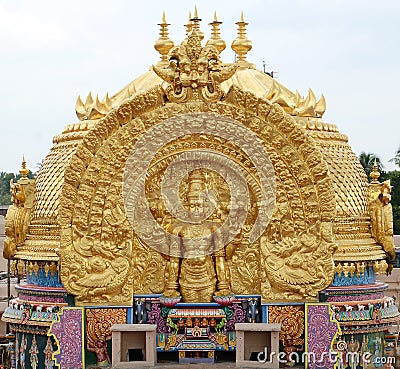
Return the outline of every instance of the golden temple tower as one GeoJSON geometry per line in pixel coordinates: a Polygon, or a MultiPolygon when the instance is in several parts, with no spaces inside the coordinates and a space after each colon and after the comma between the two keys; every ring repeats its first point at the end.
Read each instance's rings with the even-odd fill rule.
{"type": "Polygon", "coordinates": [[[90,94],[84,103],[79,96],[76,104],[77,122],[68,125],[53,140],[53,146],[44,161],[34,184],[33,206],[23,207],[16,200],[7,217],[9,244],[15,248],[5,256],[12,260],[14,272],[24,281],[17,287],[19,295],[1,319],[10,323],[20,345],[25,335],[33,335],[27,326],[37,326],[38,346],[45,346],[48,334],[53,335],[47,348],[68,347],[56,338],[63,318],[77,314],[84,329],[79,336],[85,348],[75,357],[86,358],[111,339],[111,324],[156,323],[158,351],[179,350],[186,359],[184,346],[195,326],[215,350],[232,351],[236,349],[235,323],[281,323],[281,340],[285,349],[305,347],[307,333],[309,345],[315,341],[307,327],[312,324],[312,315],[307,315],[307,306],[326,307],[327,327],[334,326],[327,348],[337,339],[340,325],[342,338],[346,345],[363,336],[382,345],[383,333],[400,316],[393,300],[384,296],[385,285],[377,282],[377,275],[385,273],[393,255],[393,238],[390,234],[390,183],[379,183],[375,171],[371,185],[345,135],[333,124],[323,120],[326,104],[324,95],[317,101],[312,90],[303,98],[246,61],[253,44],[247,37],[243,13],[238,22],[238,35],[231,45],[237,56],[236,63],[224,63],[220,55],[227,43],[220,36],[220,23],[214,15],[211,38],[205,42],[196,8],[188,23],[185,40],[176,46],[169,36],[165,13],[160,24],[160,36],[154,44],[162,59],[117,93],[101,101],[90,94]],[[204,179],[193,200],[184,195],[193,188],[193,174],[201,168],[204,179]],[[195,315],[196,307],[207,309],[207,315],[195,315]],[[215,344],[206,331],[221,340],[215,344]],[[322,303],[322,295],[335,312],[322,303]],[[176,340],[183,335],[182,347],[176,340]]]}

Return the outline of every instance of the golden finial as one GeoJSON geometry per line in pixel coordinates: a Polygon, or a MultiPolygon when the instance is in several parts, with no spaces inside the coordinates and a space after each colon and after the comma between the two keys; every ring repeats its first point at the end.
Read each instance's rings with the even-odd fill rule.
{"type": "Polygon", "coordinates": [[[374,161],[373,170],[370,174],[371,179],[372,177],[372,182],[370,183],[379,183],[378,180],[378,179],[380,176],[380,172],[378,170],[377,161],[375,157],[374,161]]]}
{"type": "Polygon", "coordinates": [[[161,55],[161,61],[158,63],[168,65],[167,58],[168,53],[174,45],[174,43],[168,36],[168,28],[169,24],[166,21],[165,11],[164,13],[163,11],[162,21],[158,24],[160,27],[160,38],[155,42],[154,47],[161,55]]]}
{"type": "Polygon", "coordinates": [[[198,15],[197,7],[195,5],[195,9],[193,14],[193,18],[189,19],[192,23],[192,30],[196,30],[198,35],[199,36],[201,41],[204,39],[204,33],[201,31],[199,23],[202,19],[199,18],[198,15]]]}
{"type": "Polygon", "coordinates": [[[244,65],[249,66],[249,64],[246,59],[246,55],[252,48],[252,42],[246,36],[246,27],[248,23],[244,21],[243,11],[241,13],[240,21],[235,23],[238,25],[238,34],[237,38],[233,41],[231,46],[232,50],[236,53],[238,59],[237,63],[244,65]]]}
{"type": "Polygon", "coordinates": [[[192,17],[191,12],[189,12],[188,23],[185,25],[186,29],[186,36],[188,36],[192,29],[193,25],[192,20],[191,22],[192,17]]]}
{"type": "Polygon", "coordinates": [[[21,174],[22,178],[27,178],[27,173],[28,175],[29,171],[26,167],[26,161],[24,156],[23,154],[22,164],[21,168],[19,172],[21,174]]]}
{"type": "Polygon", "coordinates": [[[207,41],[206,45],[211,45],[215,47],[218,51],[220,54],[226,47],[226,43],[220,36],[220,30],[219,28],[222,23],[223,22],[218,21],[217,16],[215,11],[214,14],[214,21],[208,24],[212,26],[211,34],[212,34],[211,38],[207,41]]]}

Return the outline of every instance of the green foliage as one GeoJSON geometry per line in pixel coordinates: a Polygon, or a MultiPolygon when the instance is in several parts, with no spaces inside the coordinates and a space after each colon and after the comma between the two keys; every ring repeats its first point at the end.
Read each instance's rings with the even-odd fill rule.
{"type": "Polygon", "coordinates": [[[400,167],[400,147],[396,152],[394,157],[388,161],[393,162],[394,162],[394,164],[399,167],[400,167]]]}
{"type": "MultiPolygon", "coordinates": [[[[9,205],[13,202],[11,202],[10,187],[10,180],[13,178],[14,182],[21,178],[21,174],[17,174],[4,172],[0,172],[0,205],[9,205]]],[[[35,177],[35,176],[30,170],[27,176],[27,177],[31,179],[35,177]]]]}
{"type": "Polygon", "coordinates": [[[383,164],[382,164],[380,159],[376,154],[372,153],[361,152],[361,153],[358,158],[366,173],[369,179],[369,174],[372,172],[374,163],[376,159],[376,161],[378,169],[381,173],[383,170],[383,164]]]}
{"type": "Polygon", "coordinates": [[[9,205],[11,204],[10,185],[10,181],[12,178],[15,182],[15,175],[12,173],[0,172],[0,205],[9,205]]]}

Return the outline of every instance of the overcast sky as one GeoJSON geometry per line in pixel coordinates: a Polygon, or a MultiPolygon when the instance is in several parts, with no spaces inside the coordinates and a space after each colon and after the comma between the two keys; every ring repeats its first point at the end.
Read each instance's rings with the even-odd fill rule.
{"type": "Polygon", "coordinates": [[[327,109],[323,120],[337,125],[341,131],[349,136],[350,143],[357,155],[362,151],[373,152],[380,156],[387,171],[395,168],[388,161],[400,146],[399,100],[400,70],[400,0],[363,1],[349,0],[247,0],[200,0],[196,2],[181,0],[153,0],[139,1],[117,0],[70,0],[66,1],[42,0],[0,0],[0,82],[1,114],[0,171],[17,172],[20,167],[21,158],[24,153],[32,171],[51,149],[53,136],[61,132],[65,125],[76,122],[75,103],[78,95],[85,99],[90,90],[102,99],[106,92],[112,95],[146,71],[160,58],[153,46],[158,34],[162,11],[166,11],[171,37],[177,45],[182,41],[189,12],[197,5],[206,39],[210,36],[208,23],[212,21],[214,9],[222,22],[221,33],[228,46],[222,54],[223,61],[232,62],[234,56],[229,46],[237,34],[237,22],[243,9],[245,20],[249,23],[247,34],[254,44],[247,58],[261,70],[265,60],[268,70],[274,70],[279,81],[293,91],[298,90],[304,97],[311,86],[318,99],[323,92],[327,101],[327,109]]]}

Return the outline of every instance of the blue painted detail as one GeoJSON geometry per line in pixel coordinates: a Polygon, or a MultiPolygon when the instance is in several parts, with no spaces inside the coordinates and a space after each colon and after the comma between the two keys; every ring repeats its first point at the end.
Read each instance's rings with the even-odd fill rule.
{"type": "Polygon", "coordinates": [[[266,304],[262,304],[262,323],[268,323],[268,306],[266,304]]]}
{"type": "Polygon", "coordinates": [[[134,308],[131,307],[127,308],[127,324],[133,324],[133,309],[134,308]]]}
{"type": "Polygon", "coordinates": [[[334,279],[332,286],[342,286],[363,285],[372,284],[376,282],[376,276],[375,272],[372,267],[367,267],[369,268],[366,268],[363,275],[359,276],[356,273],[352,276],[349,275],[345,277],[343,271],[339,276],[336,272],[335,274],[334,279]]]}
{"type": "Polygon", "coordinates": [[[37,275],[33,272],[31,273],[27,272],[27,283],[30,284],[38,286],[47,287],[63,287],[61,282],[59,279],[58,272],[56,272],[52,275],[49,271],[46,277],[46,271],[45,273],[44,269],[40,268],[38,271],[37,275]]]}

